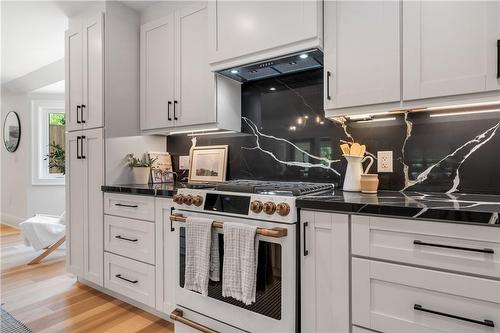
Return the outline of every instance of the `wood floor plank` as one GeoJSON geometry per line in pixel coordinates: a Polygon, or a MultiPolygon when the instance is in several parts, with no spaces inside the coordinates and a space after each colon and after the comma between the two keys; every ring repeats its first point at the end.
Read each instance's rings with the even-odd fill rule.
{"type": "Polygon", "coordinates": [[[0,282],[2,307],[37,333],[52,333],[56,332],[73,333],[85,332],[96,333],[132,333],[136,332],[147,333],[170,333],[174,331],[171,323],[117,299],[77,282],[73,275],[65,273],[65,250],[56,250],[39,264],[30,266],[25,265],[38,254],[23,243],[19,230],[0,224],[1,261],[0,282]]]}

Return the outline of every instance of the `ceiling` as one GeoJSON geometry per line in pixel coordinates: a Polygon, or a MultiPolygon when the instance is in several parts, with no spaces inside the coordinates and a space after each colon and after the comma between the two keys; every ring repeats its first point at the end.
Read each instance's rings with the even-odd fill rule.
{"type": "MultiPolygon", "coordinates": [[[[0,0],[1,12],[1,76],[0,80],[2,84],[23,76],[51,63],[64,58],[64,33],[68,26],[68,17],[72,16],[90,6],[95,5],[95,1],[10,1],[0,0]]],[[[119,1],[129,7],[139,12],[162,1],[119,1]]]]}

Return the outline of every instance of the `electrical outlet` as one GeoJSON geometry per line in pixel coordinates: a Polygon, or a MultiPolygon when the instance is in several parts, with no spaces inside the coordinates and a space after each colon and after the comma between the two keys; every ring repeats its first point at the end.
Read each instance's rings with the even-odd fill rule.
{"type": "Polygon", "coordinates": [[[180,156],[179,159],[179,169],[182,170],[188,170],[189,168],[189,155],[185,156],[180,156]]]}
{"type": "Polygon", "coordinates": [[[392,173],[393,171],[393,152],[391,151],[378,151],[377,154],[377,172],[381,172],[392,173]]]}

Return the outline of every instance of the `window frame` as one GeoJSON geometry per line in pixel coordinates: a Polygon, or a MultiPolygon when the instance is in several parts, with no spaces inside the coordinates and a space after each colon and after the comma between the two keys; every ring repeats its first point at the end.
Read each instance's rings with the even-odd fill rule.
{"type": "Polygon", "coordinates": [[[63,100],[50,99],[52,100],[31,100],[32,124],[31,132],[32,140],[31,148],[32,152],[31,168],[32,170],[32,185],[40,185],[44,186],[49,185],[61,186],[65,185],[65,176],[62,174],[53,174],[49,173],[48,160],[43,160],[49,151],[49,113],[65,113],[65,104],[63,100]]]}

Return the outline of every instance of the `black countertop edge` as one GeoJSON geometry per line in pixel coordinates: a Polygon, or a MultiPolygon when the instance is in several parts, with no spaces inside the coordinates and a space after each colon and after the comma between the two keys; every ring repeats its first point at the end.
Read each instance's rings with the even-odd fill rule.
{"type": "Polygon", "coordinates": [[[105,185],[101,186],[101,191],[111,193],[116,193],[138,195],[142,195],[164,197],[172,197],[176,194],[178,189],[186,187],[186,183],[170,183],[166,184],[142,184],[138,185],[136,184],[114,185],[105,185]]]}
{"type": "Polygon", "coordinates": [[[382,216],[410,219],[480,225],[495,227],[500,227],[500,196],[487,196],[461,194],[451,198],[442,194],[421,193],[415,194],[402,194],[398,192],[384,192],[377,195],[349,194],[344,197],[341,191],[337,191],[329,196],[314,196],[297,198],[297,207],[301,209],[308,209],[352,214],[357,215],[382,216]],[[472,199],[476,200],[476,204],[471,204],[472,199]]]}

